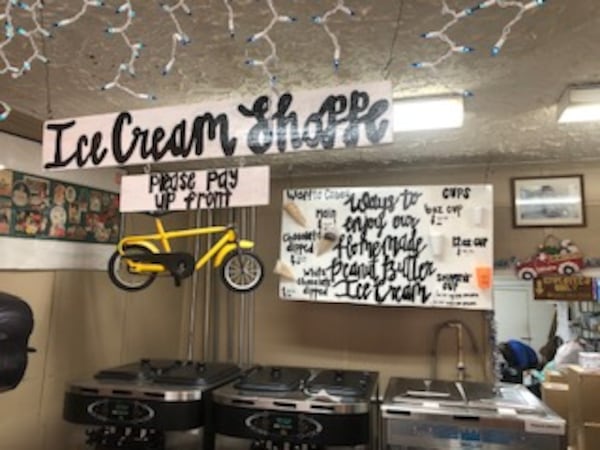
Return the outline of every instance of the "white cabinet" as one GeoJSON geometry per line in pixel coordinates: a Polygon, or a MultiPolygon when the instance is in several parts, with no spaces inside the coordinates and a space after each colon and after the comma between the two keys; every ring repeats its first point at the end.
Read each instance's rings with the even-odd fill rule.
{"type": "Polygon", "coordinates": [[[497,276],[494,280],[494,307],[497,326],[497,342],[502,342],[512,339],[517,339],[531,346],[537,352],[547,341],[554,314],[554,306],[552,302],[534,300],[533,296],[532,281],[519,280],[514,276],[497,276]]]}

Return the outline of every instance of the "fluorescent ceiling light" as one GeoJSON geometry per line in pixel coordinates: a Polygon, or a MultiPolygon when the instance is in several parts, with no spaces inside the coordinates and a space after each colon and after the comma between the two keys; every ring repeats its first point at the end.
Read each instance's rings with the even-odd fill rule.
{"type": "Polygon", "coordinates": [[[600,121],[600,86],[580,86],[578,87],[568,87],[561,97],[558,104],[558,123],[564,123],[594,121],[600,121]]]}
{"type": "Polygon", "coordinates": [[[464,119],[464,100],[463,96],[456,95],[454,96],[410,98],[394,100],[393,108],[394,124],[394,132],[399,132],[421,130],[444,129],[462,127],[464,119]]]}

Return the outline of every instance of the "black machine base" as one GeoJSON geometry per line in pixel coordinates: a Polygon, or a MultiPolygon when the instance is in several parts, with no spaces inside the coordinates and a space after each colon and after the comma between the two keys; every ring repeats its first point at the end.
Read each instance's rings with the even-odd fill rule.
{"type": "Polygon", "coordinates": [[[214,428],[216,433],[232,437],[254,440],[253,449],[267,448],[266,444],[278,446],[283,449],[283,444],[288,444],[293,448],[307,445],[312,449],[319,449],[325,446],[353,446],[368,445],[371,439],[370,432],[371,419],[369,413],[340,415],[332,414],[314,414],[298,412],[268,411],[225,405],[214,403],[214,428]]]}
{"type": "Polygon", "coordinates": [[[138,428],[157,429],[168,431],[182,431],[202,427],[205,421],[204,414],[205,405],[203,401],[179,402],[150,401],[148,400],[140,401],[133,399],[105,398],[92,395],[85,395],[67,392],[64,401],[63,418],[69,422],[84,425],[98,425],[129,426],[138,428]]]}

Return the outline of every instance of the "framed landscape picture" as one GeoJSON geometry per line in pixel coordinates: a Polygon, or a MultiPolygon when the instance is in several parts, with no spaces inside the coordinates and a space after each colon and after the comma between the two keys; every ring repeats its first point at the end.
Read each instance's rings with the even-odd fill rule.
{"type": "Polygon", "coordinates": [[[582,175],[512,178],[513,226],[518,227],[572,227],[585,226],[586,222],[585,215],[583,179],[582,175]]]}

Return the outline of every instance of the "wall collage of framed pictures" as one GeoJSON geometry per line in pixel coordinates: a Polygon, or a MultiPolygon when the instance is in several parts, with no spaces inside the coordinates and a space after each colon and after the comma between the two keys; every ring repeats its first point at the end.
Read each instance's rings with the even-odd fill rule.
{"type": "Polygon", "coordinates": [[[11,170],[1,170],[0,175],[0,236],[51,239],[92,243],[117,243],[119,236],[120,217],[119,210],[119,194],[67,182],[54,180],[11,170]]]}

